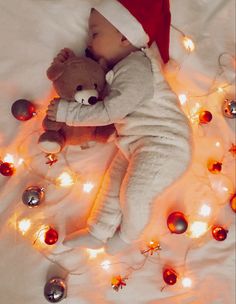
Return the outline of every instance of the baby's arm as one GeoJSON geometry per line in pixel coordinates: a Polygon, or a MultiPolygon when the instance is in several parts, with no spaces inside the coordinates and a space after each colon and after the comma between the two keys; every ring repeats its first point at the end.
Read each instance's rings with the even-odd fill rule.
{"type": "Polygon", "coordinates": [[[136,60],[131,60],[130,64],[126,65],[124,59],[124,64],[120,64],[115,71],[114,78],[111,87],[110,94],[105,98],[103,102],[99,102],[94,105],[90,106],[78,104],[77,102],[69,102],[65,100],[60,100],[57,111],[56,121],[64,122],[68,125],[75,126],[101,126],[115,123],[121,120],[126,116],[134,111],[138,106],[145,99],[144,96],[148,98],[153,94],[152,89],[152,85],[144,86],[143,83],[144,76],[146,82],[150,84],[152,83],[152,76],[149,65],[143,64],[136,60]]]}

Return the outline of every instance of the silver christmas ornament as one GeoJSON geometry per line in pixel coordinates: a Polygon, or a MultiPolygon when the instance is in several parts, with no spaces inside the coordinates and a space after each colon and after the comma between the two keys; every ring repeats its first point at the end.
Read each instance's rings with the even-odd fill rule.
{"type": "Polygon", "coordinates": [[[233,100],[225,99],[223,105],[223,113],[225,117],[230,118],[236,118],[236,100],[233,100]]]}
{"type": "Polygon", "coordinates": [[[43,188],[41,188],[37,186],[30,186],[24,191],[22,196],[22,200],[24,204],[31,208],[34,207],[38,206],[43,200],[44,198],[44,192],[43,188]]]}
{"type": "Polygon", "coordinates": [[[44,295],[47,301],[51,303],[55,303],[59,302],[65,298],[67,289],[65,281],[63,279],[56,277],[52,278],[46,283],[46,284],[44,288],[44,295]]]}

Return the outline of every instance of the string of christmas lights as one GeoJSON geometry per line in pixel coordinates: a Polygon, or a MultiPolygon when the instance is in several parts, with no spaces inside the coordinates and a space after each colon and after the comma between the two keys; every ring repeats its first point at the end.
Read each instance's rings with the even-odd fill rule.
{"type": "MultiPolygon", "coordinates": [[[[40,207],[41,203],[45,203],[45,195],[49,185],[65,187],[73,187],[78,180],[82,181],[81,173],[76,172],[71,168],[66,156],[67,150],[59,154],[64,158],[68,172],[64,172],[58,177],[54,179],[43,175],[38,172],[31,165],[34,158],[42,155],[38,153],[32,157],[27,157],[22,158],[20,146],[16,166],[10,155],[3,156],[0,162],[0,173],[8,179],[16,172],[18,165],[24,164],[25,168],[30,174],[34,175],[40,180],[38,185],[32,185],[26,188],[22,194],[22,201],[28,208],[40,207]]],[[[224,109],[222,114],[228,119],[232,119],[236,117],[236,102],[227,96],[226,89],[231,87],[235,79],[231,82],[220,86],[216,85],[219,77],[227,77],[223,74],[225,65],[221,62],[225,56],[234,57],[230,54],[225,52],[218,56],[218,69],[207,93],[200,95],[185,94],[183,93],[179,94],[179,99],[182,106],[193,127],[196,125],[202,127],[210,124],[213,117],[212,113],[199,102],[199,98],[204,98],[216,93],[223,94],[224,109]],[[190,103],[194,101],[198,99],[194,106],[190,108],[190,103]]],[[[160,255],[160,250],[165,250],[157,240],[151,240],[141,252],[143,256],[143,260],[139,265],[133,266],[123,262],[109,262],[107,259],[95,267],[105,269],[118,264],[123,264],[127,266],[126,274],[113,276],[111,279],[111,286],[114,291],[119,291],[125,287],[129,278],[133,272],[142,269],[147,261],[163,266],[162,277],[165,285],[160,287],[163,292],[167,286],[174,285],[181,280],[182,286],[190,288],[192,285],[192,279],[184,276],[184,271],[178,271],[172,266],[166,266],[160,255]],[[159,260],[152,261],[156,254],[159,260]]],[[[223,225],[216,223],[216,215],[209,223],[209,217],[212,211],[212,208],[216,208],[216,203],[211,206],[205,204],[199,207],[198,215],[205,219],[193,221],[190,217],[179,210],[174,211],[167,216],[166,223],[170,233],[177,235],[184,234],[193,241],[202,237],[207,234],[211,234],[211,237],[220,242],[225,240],[229,231],[228,225],[223,225]]],[[[77,272],[74,270],[70,271],[55,259],[57,255],[50,251],[52,247],[58,243],[59,235],[53,224],[44,224],[32,225],[30,218],[25,218],[18,220],[16,217],[15,222],[16,229],[20,231],[25,238],[31,233],[30,238],[33,246],[47,259],[51,262],[62,268],[68,275],[76,275],[80,276],[88,272],[77,272]],[[54,260],[50,258],[49,255],[54,256],[54,260]]],[[[222,175],[222,167],[227,153],[231,153],[233,161],[236,154],[235,144],[233,142],[220,160],[214,159],[209,160],[206,164],[203,176],[198,176],[212,191],[216,191],[217,186],[224,190],[224,199],[222,198],[223,203],[218,203],[219,207],[224,207],[227,200],[233,212],[236,212],[236,194],[233,192],[232,187],[227,184],[228,180],[222,175]]],[[[46,282],[44,290],[45,298],[50,302],[59,302],[67,297],[67,287],[66,278],[53,277],[46,282]]],[[[36,109],[32,102],[21,99],[15,102],[12,108],[12,115],[21,121],[26,121],[36,116],[36,109]]],[[[188,57],[195,49],[195,45],[192,39],[185,35],[186,34],[182,31],[172,24],[172,28],[179,32],[183,39],[183,44],[187,52],[188,57]]],[[[47,165],[50,167],[58,165],[58,155],[45,155],[47,159],[47,165]]],[[[104,250],[87,252],[96,258],[98,254],[104,254],[104,250]]],[[[190,251],[194,247],[190,246],[185,253],[183,265],[186,265],[187,257],[190,251]]],[[[71,188],[68,191],[64,196],[59,199],[62,200],[70,193],[71,188]]],[[[90,184],[87,189],[92,189],[90,184]]],[[[180,71],[183,61],[178,70],[180,71]]],[[[216,142],[216,146],[221,144],[216,142]]],[[[67,253],[72,252],[69,249],[67,253]]]]}

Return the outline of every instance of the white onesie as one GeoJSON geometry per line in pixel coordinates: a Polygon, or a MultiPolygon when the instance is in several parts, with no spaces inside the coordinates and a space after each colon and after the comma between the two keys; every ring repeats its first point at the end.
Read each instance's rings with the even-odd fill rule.
{"type": "Polygon", "coordinates": [[[61,100],[58,107],[57,120],[72,126],[100,126],[114,123],[117,132],[115,141],[119,149],[107,172],[88,221],[89,230],[92,235],[104,242],[114,234],[116,230],[120,225],[120,237],[128,243],[138,238],[150,220],[151,210],[156,197],[185,171],[190,161],[191,156],[190,129],[187,119],[180,109],[177,98],[163,77],[158,61],[155,61],[150,49],[133,52],[114,66],[113,70],[108,72],[107,79],[109,86],[109,94],[103,101],[91,106],[82,105],[61,100]]]}

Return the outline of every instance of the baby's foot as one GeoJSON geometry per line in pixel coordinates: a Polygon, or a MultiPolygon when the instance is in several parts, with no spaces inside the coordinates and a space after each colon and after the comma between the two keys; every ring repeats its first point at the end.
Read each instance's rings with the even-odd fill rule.
{"type": "Polygon", "coordinates": [[[63,244],[64,245],[72,248],[77,247],[83,247],[87,248],[96,249],[100,248],[104,246],[104,243],[98,239],[92,236],[89,232],[87,228],[83,229],[71,234],[64,239],[63,244]]]}
{"type": "Polygon", "coordinates": [[[69,59],[70,58],[75,57],[75,55],[73,51],[68,48],[65,48],[61,50],[56,56],[53,60],[53,64],[63,63],[69,59]]]}

